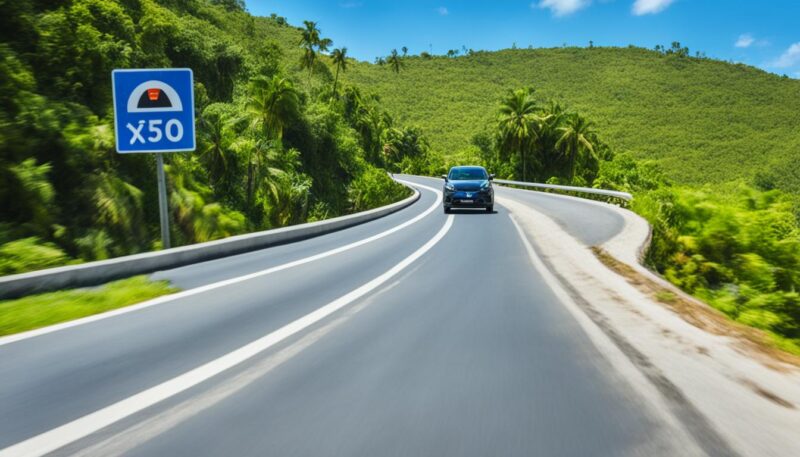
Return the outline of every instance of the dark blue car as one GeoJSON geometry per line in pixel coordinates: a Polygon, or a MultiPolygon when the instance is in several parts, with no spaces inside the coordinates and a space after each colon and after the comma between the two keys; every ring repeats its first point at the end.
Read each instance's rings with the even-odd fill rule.
{"type": "Polygon", "coordinates": [[[495,176],[490,174],[481,166],[458,166],[450,169],[448,175],[443,175],[444,183],[444,212],[449,213],[452,208],[483,208],[489,213],[493,212],[494,194],[491,182],[495,176]]]}

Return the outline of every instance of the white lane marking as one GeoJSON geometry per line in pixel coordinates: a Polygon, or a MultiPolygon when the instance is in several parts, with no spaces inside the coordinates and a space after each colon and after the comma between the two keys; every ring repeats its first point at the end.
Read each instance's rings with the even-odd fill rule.
{"type": "MultiPolygon", "coordinates": [[[[575,320],[593,345],[612,367],[611,373],[617,373],[623,382],[627,382],[640,397],[634,401],[643,400],[641,404],[643,411],[663,421],[663,434],[679,444],[674,448],[684,451],[682,455],[707,455],[698,448],[691,434],[673,412],[673,405],[669,403],[655,385],[648,378],[605,332],[575,301],[562,283],[546,265],[533,246],[520,223],[525,224],[524,216],[508,213],[524,246],[532,265],[559,301],[575,320]]],[[[644,455],[649,455],[653,452],[645,452],[644,455]]]]}
{"type": "Polygon", "coordinates": [[[440,190],[424,185],[398,179],[398,181],[434,192],[437,196],[435,202],[421,214],[403,223],[385,231],[361,240],[328,251],[249,274],[198,287],[173,294],[160,297],[137,304],[66,322],[3,337],[0,337],[0,346],[5,345],[89,323],[132,312],[217,289],[292,268],[347,251],[388,236],[409,226],[419,221],[438,208],[442,200],[442,194],[440,190]]]}
{"type": "Polygon", "coordinates": [[[308,314],[242,347],[192,370],[102,409],[46,432],[1,450],[0,457],[31,457],[45,455],[168,398],[186,390],[239,364],[244,362],[289,337],[307,328],[379,287],[406,268],[436,245],[448,232],[453,224],[453,216],[449,215],[438,233],[417,250],[387,271],[363,285],[308,314]]]}
{"type": "MultiPolygon", "coordinates": [[[[65,448],[59,449],[58,454],[67,454],[73,457],[110,457],[123,456],[144,443],[172,429],[187,420],[218,404],[226,399],[256,382],[318,341],[365,308],[379,301],[382,296],[401,283],[403,277],[396,277],[391,284],[384,285],[368,297],[349,307],[333,319],[305,334],[296,341],[251,364],[244,370],[196,396],[192,396],[152,417],[143,420],[127,428],[121,429],[110,435],[104,432],[102,441],[89,444],[85,448],[81,448],[81,443],[73,443],[65,448]]],[[[421,267],[418,265],[405,273],[410,275],[421,267]]]]}

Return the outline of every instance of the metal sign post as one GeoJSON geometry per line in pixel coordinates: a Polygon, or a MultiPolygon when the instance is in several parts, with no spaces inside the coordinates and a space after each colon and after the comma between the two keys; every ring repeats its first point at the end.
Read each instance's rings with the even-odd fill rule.
{"type": "Polygon", "coordinates": [[[161,232],[162,249],[170,249],[170,240],[169,225],[168,210],[166,190],[166,183],[163,162],[163,153],[156,153],[157,174],[159,201],[159,208],[161,232]]]}
{"type": "Polygon", "coordinates": [[[116,148],[119,153],[156,153],[157,175],[162,246],[163,250],[170,248],[168,204],[163,159],[163,152],[194,151],[196,145],[193,88],[193,72],[189,69],[126,69],[112,71],[112,78],[116,148]]]}

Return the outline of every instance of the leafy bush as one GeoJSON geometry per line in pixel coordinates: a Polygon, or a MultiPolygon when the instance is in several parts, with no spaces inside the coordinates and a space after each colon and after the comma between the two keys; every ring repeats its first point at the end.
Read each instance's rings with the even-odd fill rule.
{"type": "Polygon", "coordinates": [[[767,330],[800,346],[800,297],[797,292],[800,287],[800,226],[790,198],[778,191],[759,191],[741,184],[722,193],[711,189],[665,188],[638,194],[632,208],[649,220],[653,227],[653,241],[646,260],[673,283],[704,300],[737,321],[767,330]]]}
{"type": "Polygon", "coordinates": [[[362,211],[386,205],[392,203],[408,196],[411,192],[408,188],[396,182],[389,177],[385,171],[371,166],[367,166],[364,172],[357,178],[353,181],[349,187],[348,193],[352,206],[353,211],[362,211]]]}
{"type": "Polygon", "coordinates": [[[51,243],[43,243],[38,237],[29,237],[8,242],[4,244],[0,245],[0,275],[8,275],[57,266],[62,265],[68,262],[69,258],[64,252],[51,243]]]}

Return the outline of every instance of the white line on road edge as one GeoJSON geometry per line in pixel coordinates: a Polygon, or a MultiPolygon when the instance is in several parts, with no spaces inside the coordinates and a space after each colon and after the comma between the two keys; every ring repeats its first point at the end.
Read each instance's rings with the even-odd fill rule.
{"type": "Polygon", "coordinates": [[[443,199],[441,191],[425,185],[397,179],[397,181],[413,186],[420,187],[433,192],[437,195],[435,202],[422,213],[411,219],[390,229],[359,241],[308,257],[249,274],[198,287],[173,294],[160,297],[134,305],[62,323],[3,337],[0,337],[0,346],[9,344],[65,329],[140,310],[165,303],[257,278],[312,262],[350,250],[385,237],[405,228],[421,220],[437,208],[443,199]]]}
{"type": "Polygon", "coordinates": [[[438,233],[421,247],[389,270],[365,284],[312,312],[282,327],[263,337],[225,355],[176,377],[88,415],[4,449],[0,451],[0,457],[37,457],[47,454],[168,398],[175,395],[252,358],[287,338],[305,329],[376,289],[406,268],[436,245],[448,232],[453,224],[453,216],[449,215],[438,233]]]}
{"type": "Polygon", "coordinates": [[[610,364],[615,372],[634,389],[645,402],[642,404],[650,415],[660,418],[669,427],[665,427],[663,433],[673,437],[673,442],[677,443],[676,448],[685,451],[683,455],[704,455],[691,435],[677,417],[670,413],[671,408],[662,397],[658,390],[598,325],[582,309],[575,301],[558,278],[545,264],[531,243],[517,218],[512,212],[508,214],[524,246],[533,267],[539,274],[549,288],[577,322],[589,340],[610,364]]]}

